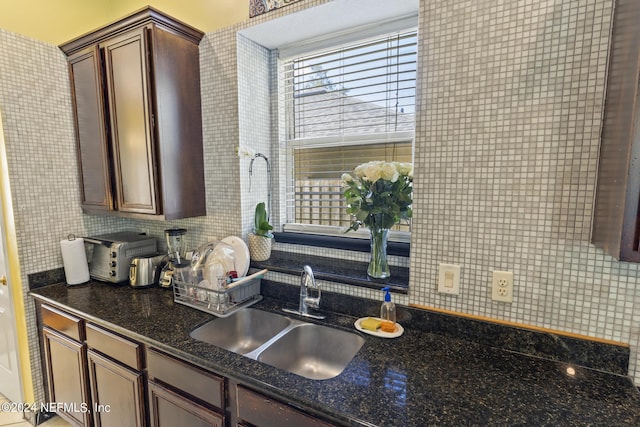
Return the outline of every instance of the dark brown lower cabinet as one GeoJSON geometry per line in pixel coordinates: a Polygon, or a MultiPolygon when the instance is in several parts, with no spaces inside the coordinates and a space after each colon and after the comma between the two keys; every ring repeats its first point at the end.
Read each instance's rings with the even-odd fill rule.
{"type": "Polygon", "coordinates": [[[51,329],[43,327],[43,341],[45,352],[45,361],[47,369],[49,389],[49,402],[65,404],[55,412],[73,425],[82,426],[91,426],[91,415],[88,396],[86,366],[86,344],[75,341],[51,329]]]}
{"type": "Polygon", "coordinates": [[[144,377],[142,373],[135,371],[92,350],[88,350],[88,359],[94,422],[95,427],[118,427],[122,426],[141,427],[146,426],[145,411],[144,377]]]}
{"type": "Polygon", "coordinates": [[[335,427],[334,425],[304,413],[283,403],[238,385],[236,388],[238,420],[237,426],[243,426],[247,423],[257,427],[335,427]]]}
{"type": "Polygon", "coordinates": [[[55,412],[74,426],[117,427],[141,427],[149,425],[155,427],[334,427],[335,425],[293,406],[250,389],[232,379],[151,347],[147,347],[126,335],[107,329],[67,312],[63,309],[38,303],[43,333],[43,346],[49,390],[49,402],[64,403],[63,407],[56,407],[55,412]]]}
{"type": "Polygon", "coordinates": [[[224,427],[224,417],[212,410],[204,406],[200,405],[178,393],[153,382],[149,381],[148,385],[149,389],[149,398],[151,426],[156,427],[173,427],[178,426],[201,427],[224,427]]]}

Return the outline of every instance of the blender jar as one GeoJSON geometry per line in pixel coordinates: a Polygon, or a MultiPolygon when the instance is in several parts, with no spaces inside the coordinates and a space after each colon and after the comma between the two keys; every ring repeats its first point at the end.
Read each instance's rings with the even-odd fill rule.
{"type": "Polygon", "coordinates": [[[165,230],[165,237],[168,249],[168,255],[171,261],[180,264],[185,258],[187,250],[187,242],[185,236],[188,230],[181,228],[174,228],[165,230]]]}

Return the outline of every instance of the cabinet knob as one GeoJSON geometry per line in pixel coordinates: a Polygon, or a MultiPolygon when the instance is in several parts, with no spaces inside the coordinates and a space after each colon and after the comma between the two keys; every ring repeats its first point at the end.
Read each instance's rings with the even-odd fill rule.
{"type": "Polygon", "coordinates": [[[5,275],[1,275],[3,276],[0,276],[0,284],[4,286],[8,285],[7,284],[7,279],[5,275]]]}

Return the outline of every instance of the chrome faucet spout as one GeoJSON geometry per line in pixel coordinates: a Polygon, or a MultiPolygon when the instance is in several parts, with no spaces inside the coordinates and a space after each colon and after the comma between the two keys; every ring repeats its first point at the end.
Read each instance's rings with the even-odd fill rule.
{"type": "Polygon", "coordinates": [[[298,311],[284,308],[283,311],[317,319],[324,319],[325,315],[320,315],[309,313],[309,308],[319,308],[320,304],[321,294],[320,286],[317,284],[311,267],[305,264],[301,277],[300,286],[299,307],[298,311]],[[316,289],[317,293],[317,297],[313,297],[309,296],[309,289],[316,289]]]}
{"type": "Polygon", "coordinates": [[[308,307],[315,308],[319,308],[321,293],[320,289],[316,282],[311,266],[305,265],[301,276],[300,307],[300,312],[304,314],[308,313],[308,307]],[[316,298],[309,297],[309,289],[316,289],[318,294],[316,298]]]}

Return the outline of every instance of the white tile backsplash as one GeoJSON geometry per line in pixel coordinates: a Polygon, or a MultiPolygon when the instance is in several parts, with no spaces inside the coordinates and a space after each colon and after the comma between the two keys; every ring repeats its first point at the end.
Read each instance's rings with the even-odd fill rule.
{"type": "Polygon", "coordinates": [[[81,213],[78,175],[75,150],[74,131],[67,66],[64,55],[58,48],[0,29],[0,110],[4,128],[11,192],[24,299],[32,374],[37,401],[44,401],[41,366],[34,305],[31,298],[26,296],[28,291],[27,274],[61,267],[60,242],[70,233],[82,236],[86,231],[81,213]]]}

